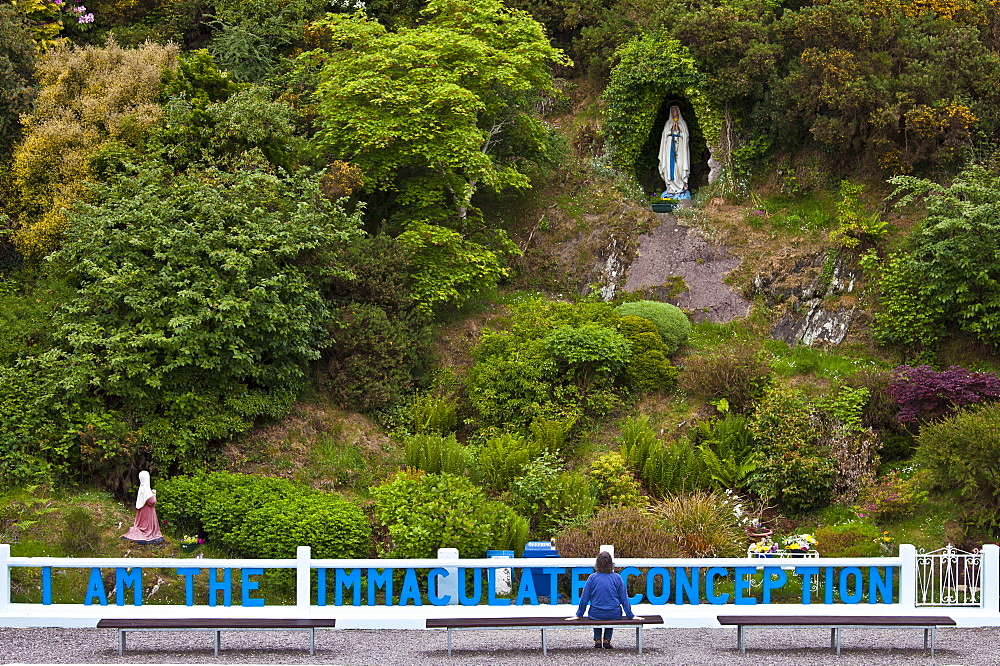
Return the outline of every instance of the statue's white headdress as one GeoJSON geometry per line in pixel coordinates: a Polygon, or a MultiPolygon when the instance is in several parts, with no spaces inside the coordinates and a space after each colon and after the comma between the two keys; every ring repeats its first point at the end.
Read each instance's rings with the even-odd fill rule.
{"type": "Polygon", "coordinates": [[[153,492],[150,483],[150,475],[148,471],[139,471],[139,486],[136,501],[136,509],[141,509],[149,498],[153,496],[153,492]]]}

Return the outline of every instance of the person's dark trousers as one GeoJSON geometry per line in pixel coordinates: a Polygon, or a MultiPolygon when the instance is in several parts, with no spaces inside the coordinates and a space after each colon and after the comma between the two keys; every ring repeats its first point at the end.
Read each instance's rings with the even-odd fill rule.
{"type": "MultiPolygon", "coordinates": [[[[613,631],[613,628],[607,627],[603,629],[603,640],[611,640],[613,631]]],[[[593,629],[593,636],[595,641],[602,639],[602,628],[598,627],[593,629]]]]}

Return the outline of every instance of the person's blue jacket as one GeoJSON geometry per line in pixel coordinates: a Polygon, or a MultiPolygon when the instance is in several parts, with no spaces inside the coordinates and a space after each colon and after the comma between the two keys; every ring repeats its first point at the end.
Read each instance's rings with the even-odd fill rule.
{"type": "Polygon", "coordinates": [[[626,617],[633,618],[633,614],[623,579],[616,573],[593,573],[588,578],[584,588],[576,615],[583,618],[589,603],[590,607],[589,618],[603,620],[618,619],[621,615],[623,610],[626,617]]]}

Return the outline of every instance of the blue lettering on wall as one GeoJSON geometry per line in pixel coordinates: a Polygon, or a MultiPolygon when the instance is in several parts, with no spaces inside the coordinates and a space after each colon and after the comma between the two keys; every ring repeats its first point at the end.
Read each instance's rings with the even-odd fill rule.
{"type": "Polygon", "coordinates": [[[362,579],[360,567],[353,569],[349,575],[345,569],[338,568],[334,570],[335,576],[335,606],[343,606],[344,591],[349,590],[352,592],[352,604],[356,606],[361,606],[362,579]]]}
{"type": "Polygon", "coordinates": [[[133,606],[142,606],[142,569],[138,567],[133,567],[130,574],[125,568],[120,567],[116,569],[115,579],[116,581],[116,604],[119,606],[125,606],[125,587],[131,587],[133,591],[133,606]]]}
{"type": "Polygon", "coordinates": [[[671,579],[669,571],[665,568],[661,567],[655,567],[650,569],[647,576],[646,596],[649,604],[666,604],[669,600],[671,584],[671,579]],[[660,579],[660,585],[661,593],[657,594],[655,591],[657,577],[660,579]]]}
{"type": "Polygon", "coordinates": [[[558,575],[565,573],[566,569],[562,567],[545,567],[541,569],[543,575],[547,575],[549,579],[548,589],[543,591],[538,591],[544,596],[549,596],[549,605],[554,605],[558,604],[558,592],[557,588],[558,580],[558,575]]]}
{"type": "Polygon", "coordinates": [[[428,584],[428,597],[433,606],[439,606],[447,605],[451,603],[451,595],[447,594],[440,596],[438,594],[438,586],[443,579],[452,575],[448,569],[439,567],[429,571],[427,580],[428,584]]]}
{"type": "Polygon", "coordinates": [[[763,567],[762,595],[762,600],[764,604],[771,604],[771,592],[781,588],[786,584],[788,577],[784,570],[779,567],[763,567]]]}
{"type": "Polygon", "coordinates": [[[376,594],[379,589],[385,589],[385,606],[393,606],[393,569],[388,568],[379,573],[377,569],[368,569],[368,605],[376,605],[376,594]]]}
{"type": "MultiPolygon", "coordinates": [[[[623,581],[624,582],[626,591],[628,590],[629,578],[633,576],[640,576],[641,572],[638,568],[630,566],[624,568],[619,574],[623,581]]],[[[643,596],[641,592],[629,597],[630,604],[638,604],[642,603],[643,596]]]]}
{"type": "Polygon", "coordinates": [[[534,585],[532,572],[528,569],[521,569],[520,582],[517,595],[515,601],[515,605],[523,605],[526,599],[530,605],[538,605],[539,603],[534,585]]]}
{"type": "Polygon", "coordinates": [[[734,595],[734,603],[737,605],[754,605],[758,603],[755,597],[747,597],[744,593],[749,591],[751,586],[751,582],[749,577],[756,573],[756,567],[735,567],[734,595]]]}
{"type": "Polygon", "coordinates": [[[884,576],[880,574],[877,567],[869,567],[869,603],[874,604],[878,603],[891,604],[893,597],[893,575],[894,567],[885,567],[884,576]],[[877,601],[877,596],[881,597],[881,602],[877,601]]]}
{"type": "Polygon", "coordinates": [[[811,603],[812,581],[813,576],[819,578],[819,567],[797,567],[794,572],[802,577],[802,604],[807,605],[811,603]]]}
{"type": "Polygon", "coordinates": [[[231,568],[224,568],[222,580],[217,580],[217,569],[211,567],[208,571],[209,576],[208,587],[208,604],[211,608],[217,606],[217,599],[219,591],[223,593],[223,605],[230,608],[232,601],[232,591],[231,568]]]}
{"type": "Polygon", "coordinates": [[[674,596],[674,603],[677,605],[684,605],[685,603],[697,605],[700,601],[699,586],[699,568],[696,567],[689,570],[682,568],[675,568],[675,580],[676,586],[674,596]]]}
{"type": "Polygon", "coordinates": [[[833,604],[834,592],[834,567],[825,567],[824,584],[824,604],[833,604]]]}
{"type": "Polygon", "coordinates": [[[862,600],[863,592],[863,583],[861,570],[857,567],[846,567],[841,570],[839,579],[840,585],[839,591],[841,599],[844,603],[851,604],[857,604],[862,600]],[[850,589],[849,579],[852,575],[854,578],[853,590],[850,589]]]}
{"type": "Polygon", "coordinates": [[[726,604],[731,596],[728,593],[716,594],[714,589],[715,583],[715,579],[719,577],[724,577],[728,575],[728,571],[724,568],[720,567],[712,567],[706,572],[705,579],[705,585],[706,595],[710,603],[718,605],[726,604]]]}
{"type": "Polygon", "coordinates": [[[241,605],[245,607],[263,607],[266,601],[262,598],[251,597],[251,592],[259,588],[259,581],[251,581],[250,576],[262,575],[265,571],[261,568],[243,568],[241,571],[241,605]]]}
{"type": "Polygon", "coordinates": [[[422,606],[421,594],[417,580],[416,571],[412,568],[407,568],[405,574],[399,598],[399,605],[404,606],[411,601],[417,606],[422,606]]]}
{"type": "Polygon", "coordinates": [[[589,576],[594,570],[588,567],[573,567],[570,572],[571,580],[571,604],[575,605],[579,604],[583,589],[586,583],[586,579],[580,576],[589,576]]]}
{"type": "Polygon", "coordinates": [[[51,567],[42,567],[42,605],[51,605],[52,601],[52,592],[51,567]]]}
{"type": "Polygon", "coordinates": [[[458,596],[460,604],[466,606],[474,606],[479,604],[482,596],[482,574],[480,568],[466,569],[468,568],[459,568],[458,573],[458,596]],[[471,570],[473,577],[473,589],[472,596],[467,597],[465,593],[466,589],[466,574],[471,570]]]}
{"type": "Polygon", "coordinates": [[[197,568],[177,568],[177,574],[185,577],[185,606],[193,606],[193,577],[200,574],[201,570],[197,568]]]}
{"type": "Polygon", "coordinates": [[[102,607],[107,605],[107,597],[103,582],[99,568],[92,568],[91,570],[84,602],[84,605],[91,605],[96,597],[102,607]]]}

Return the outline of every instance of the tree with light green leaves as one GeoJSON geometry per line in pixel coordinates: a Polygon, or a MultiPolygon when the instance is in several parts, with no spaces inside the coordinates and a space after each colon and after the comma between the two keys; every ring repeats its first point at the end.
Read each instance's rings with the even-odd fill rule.
{"type": "Polygon", "coordinates": [[[453,225],[465,235],[475,211],[471,199],[481,187],[493,192],[530,187],[527,166],[545,154],[551,135],[533,108],[537,96],[554,91],[551,66],[569,62],[547,39],[541,25],[525,12],[508,9],[498,0],[431,0],[422,12],[419,26],[391,31],[365,14],[331,15],[312,25],[312,32],[326,39],[326,48],[304,54],[299,60],[304,67],[319,67],[317,95],[321,143],[337,157],[363,168],[368,189],[384,188],[398,192],[397,203],[409,212],[408,219],[453,225]]]}

